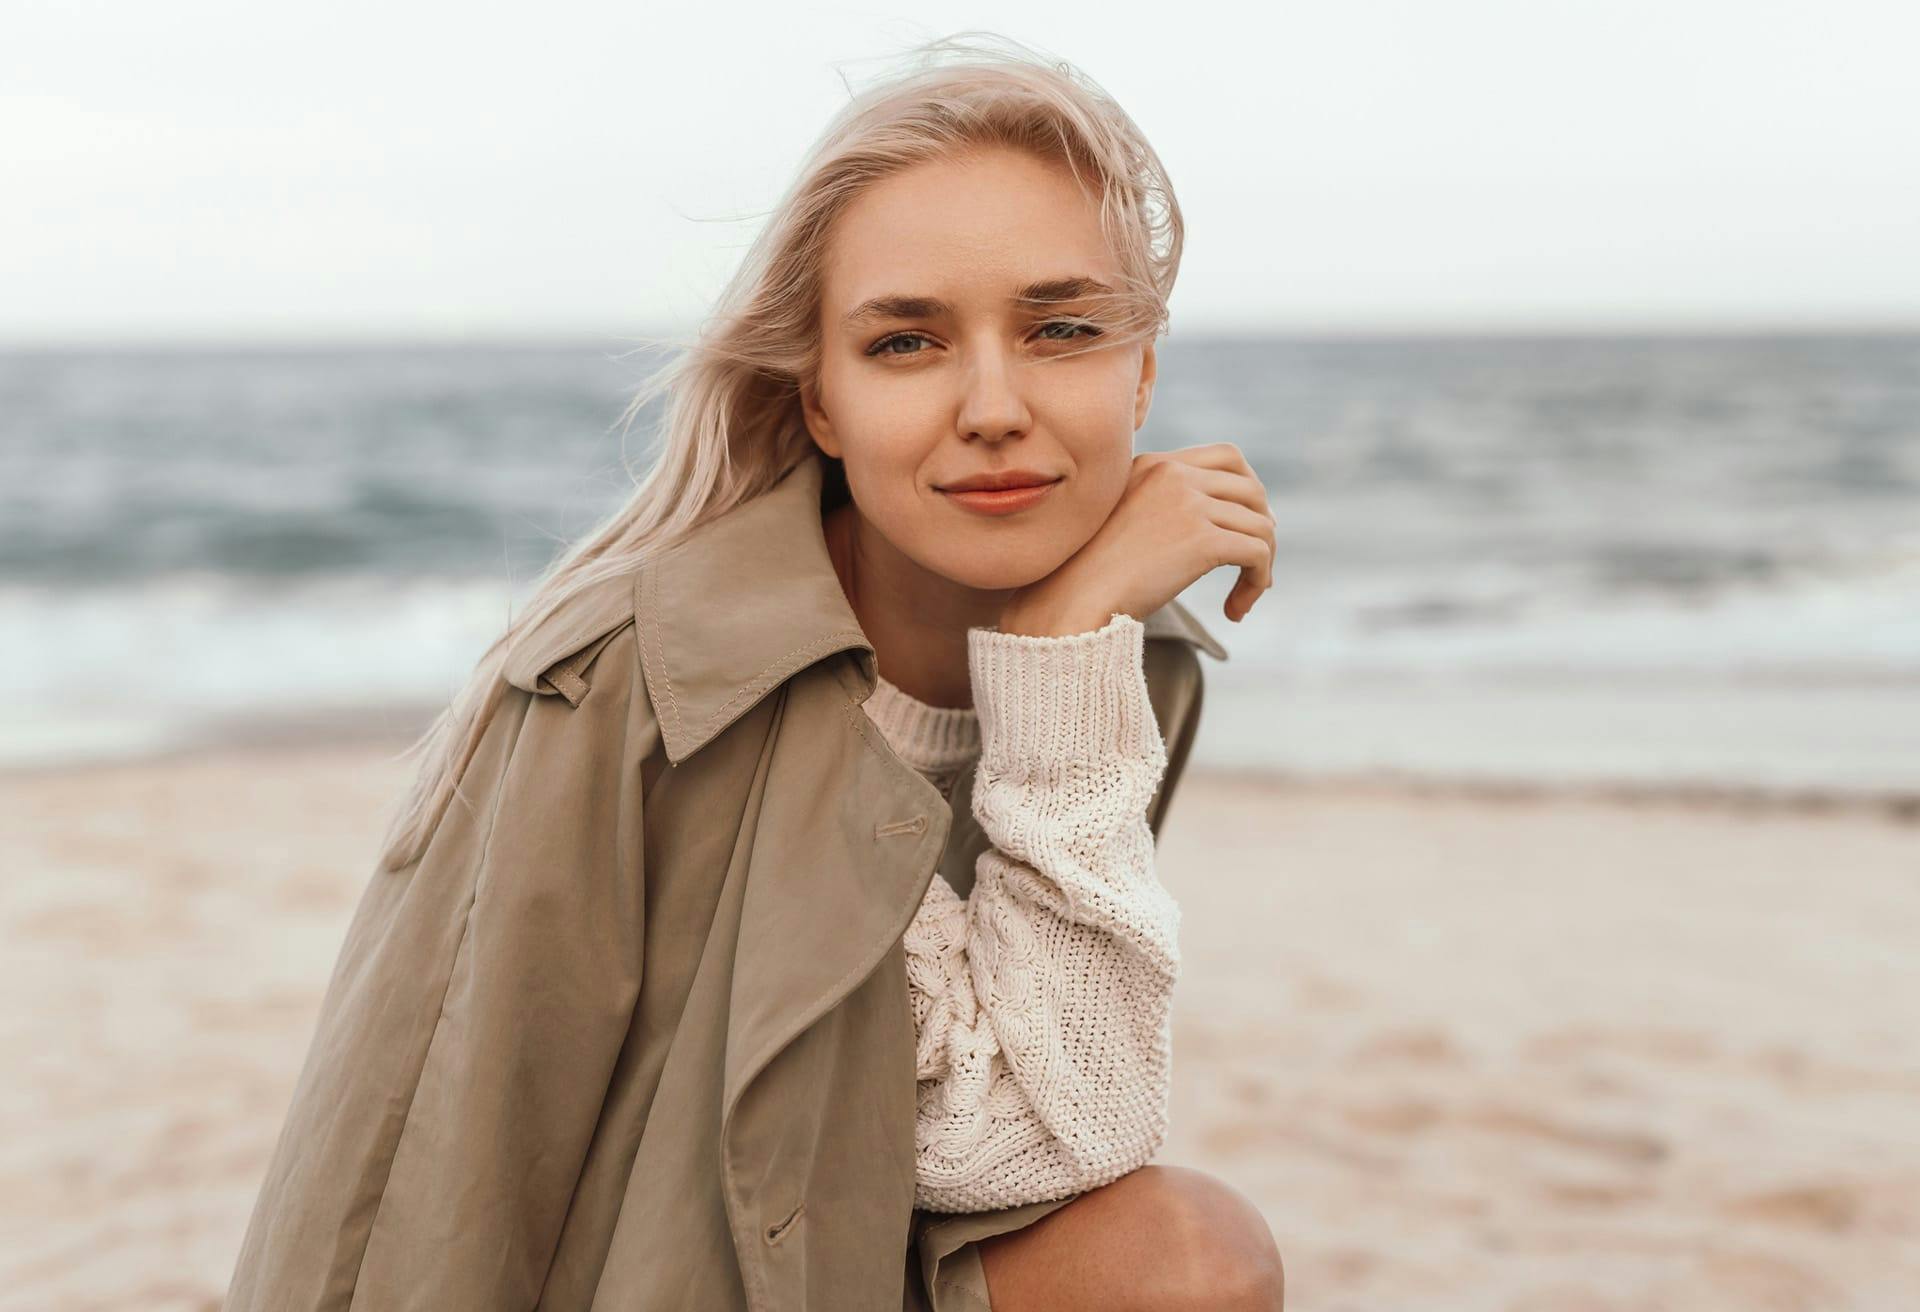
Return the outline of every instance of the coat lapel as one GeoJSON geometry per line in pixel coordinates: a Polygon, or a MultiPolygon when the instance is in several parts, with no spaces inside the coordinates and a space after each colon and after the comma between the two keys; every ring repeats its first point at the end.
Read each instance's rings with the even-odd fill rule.
{"type": "Polygon", "coordinates": [[[783,1047],[867,977],[890,946],[904,935],[948,839],[951,815],[938,789],[896,757],[853,699],[858,683],[845,663],[793,679],[776,720],[756,831],[779,836],[779,843],[756,843],[751,854],[735,959],[722,1116],[730,1116],[745,1087],[783,1047]]]}

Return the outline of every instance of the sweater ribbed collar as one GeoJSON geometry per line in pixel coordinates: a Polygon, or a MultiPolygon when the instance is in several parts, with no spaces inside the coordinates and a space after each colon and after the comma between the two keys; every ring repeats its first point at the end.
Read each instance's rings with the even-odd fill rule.
{"type": "Polygon", "coordinates": [[[876,675],[874,690],[863,706],[897,755],[910,766],[930,775],[946,775],[958,770],[980,753],[982,739],[978,713],[971,707],[937,707],[912,697],[882,676],[876,675]]]}

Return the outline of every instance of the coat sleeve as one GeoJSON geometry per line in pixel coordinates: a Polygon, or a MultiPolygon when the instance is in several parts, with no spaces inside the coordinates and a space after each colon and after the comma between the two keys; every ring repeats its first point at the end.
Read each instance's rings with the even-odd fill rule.
{"type": "Polygon", "coordinates": [[[1035,638],[977,629],[970,634],[973,685],[984,736],[972,807],[992,845],[977,858],[975,886],[966,902],[937,873],[905,940],[917,1040],[917,1206],[937,1211],[975,1211],[1059,1198],[1107,1183],[1146,1162],[1163,1142],[1168,1123],[1171,993],[1178,971],[1179,906],[1156,878],[1148,808],[1167,763],[1142,668],[1142,627],[1133,617],[1117,614],[1103,630],[1061,638],[1035,638]]]}
{"type": "Polygon", "coordinates": [[[231,1311],[535,1306],[640,992],[643,919],[642,764],[658,742],[630,623],[601,648],[580,701],[509,687],[429,845],[412,865],[375,872],[356,908],[322,1002],[316,1029],[245,1234],[225,1306],[231,1311]]]}

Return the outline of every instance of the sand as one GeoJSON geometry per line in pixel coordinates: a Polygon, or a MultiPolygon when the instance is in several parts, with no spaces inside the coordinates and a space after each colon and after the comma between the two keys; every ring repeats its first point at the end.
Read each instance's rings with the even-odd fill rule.
{"type": "MultiPolygon", "coordinates": [[[[1920,824],[1900,812],[1417,789],[1238,777],[1191,771],[1162,841],[1160,870],[1184,906],[1173,1134],[1158,1160],[1212,1170],[1261,1206],[1288,1262],[1289,1309],[1598,1312],[1912,1308],[1920,1305],[1920,824]]],[[[371,867],[379,819],[407,776],[391,742],[212,748],[158,760],[0,776],[0,1063],[0,1309],[217,1309],[341,936],[371,867]]]]}

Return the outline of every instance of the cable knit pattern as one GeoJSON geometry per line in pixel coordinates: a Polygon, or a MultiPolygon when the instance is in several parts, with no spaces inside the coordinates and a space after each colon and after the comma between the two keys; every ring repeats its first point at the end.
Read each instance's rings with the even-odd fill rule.
{"type": "Polygon", "coordinates": [[[976,627],[968,632],[974,710],[928,707],[883,680],[865,706],[901,758],[940,782],[963,768],[977,732],[980,752],[972,811],[992,845],[979,856],[972,895],[965,902],[937,871],[904,940],[917,1042],[917,1207],[944,1212],[984,1210],[1069,1196],[1111,1181],[1150,1160],[1167,1131],[1171,1057],[1170,995],[1178,972],[1179,907],[1154,874],[1154,840],[1145,814],[1168,761],[1144,675],[1144,625],[1119,612],[1101,630],[1061,637],[1035,637],[976,627]]]}

